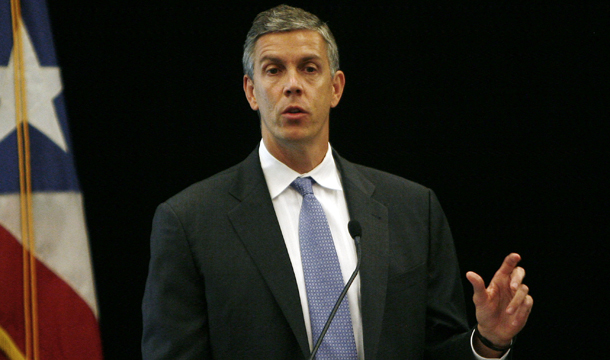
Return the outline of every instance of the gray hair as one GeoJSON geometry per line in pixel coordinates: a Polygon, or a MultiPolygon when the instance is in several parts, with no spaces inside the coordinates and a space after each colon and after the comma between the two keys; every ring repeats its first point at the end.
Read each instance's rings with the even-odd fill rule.
{"type": "Polygon", "coordinates": [[[336,42],[327,24],[323,22],[316,16],[302,9],[293,7],[286,5],[280,5],[258,14],[254,20],[253,24],[248,33],[244,46],[244,51],[242,61],[244,74],[248,75],[252,80],[254,71],[254,53],[257,40],[262,36],[269,33],[282,32],[286,32],[296,30],[312,30],[318,32],[324,39],[326,43],[327,53],[330,64],[331,76],[339,69],[339,54],[336,42]]]}

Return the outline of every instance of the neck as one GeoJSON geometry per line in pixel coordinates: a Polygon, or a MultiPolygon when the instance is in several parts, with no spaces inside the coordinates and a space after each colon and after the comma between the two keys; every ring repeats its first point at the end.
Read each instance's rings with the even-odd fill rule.
{"type": "Polygon", "coordinates": [[[263,137],[264,144],[270,154],[290,168],[300,174],[306,173],[312,170],[323,161],[328,149],[328,142],[317,146],[297,145],[291,144],[287,146],[277,144],[276,142],[268,141],[263,137]]]}

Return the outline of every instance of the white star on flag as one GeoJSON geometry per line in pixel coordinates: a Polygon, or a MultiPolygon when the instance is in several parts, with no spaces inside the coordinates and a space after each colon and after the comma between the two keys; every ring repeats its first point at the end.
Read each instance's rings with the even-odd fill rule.
{"type": "MultiPolygon", "coordinates": [[[[67,152],[67,146],[54,105],[53,101],[61,92],[62,88],[59,67],[53,66],[40,66],[38,59],[27,30],[21,26],[23,45],[25,69],[25,78],[27,90],[27,112],[29,124],[35,127],[50,139],[65,152],[67,152]]],[[[16,129],[14,79],[14,67],[15,49],[13,46],[8,66],[0,66],[0,142],[16,129]]]]}

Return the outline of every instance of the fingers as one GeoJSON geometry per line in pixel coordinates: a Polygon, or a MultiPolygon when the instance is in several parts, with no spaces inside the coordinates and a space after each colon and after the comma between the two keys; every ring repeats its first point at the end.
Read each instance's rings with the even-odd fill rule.
{"type": "Polygon", "coordinates": [[[521,259],[520,255],[516,253],[511,253],[506,257],[497,273],[495,274],[500,275],[510,275],[513,271],[521,259]]]}
{"type": "Polygon", "coordinates": [[[529,295],[527,295],[518,310],[512,323],[512,326],[522,328],[525,324],[528,318],[530,313],[533,306],[533,298],[529,295]]]}
{"type": "Polygon", "coordinates": [[[506,306],[505,310],[507,314],[512,315],[518,311],[528,296],[529,288],[522,283],[525,276],[525,270],[521,267],[517,266],[521,259],[520,255],[516,253],[510,253],[504,260],[501,266],[494,276],[487,289],[483,278],[474,272],[469,272],[465,275],[474,288],[474,295],[473,299],[476,305],[481,304],[486,300],[492,298],[496,298],[502,306],[506,306]]]}
{"type": "Polygon", "coordinates": [[[512,291],[515,292],[517,291],[519,287],[522,283],[525,276],[525,270],[521,267],[516,267],[511,274],[510,279],[510,286],[512,291]]]}
{"type": "Polygon", "coordinates": [[[511,315],[515,313],[523,304],[525,300],[528,295],[529,289],[526,284],[520,284],[515,294],[506,309],[506,312],[511,315]]]}

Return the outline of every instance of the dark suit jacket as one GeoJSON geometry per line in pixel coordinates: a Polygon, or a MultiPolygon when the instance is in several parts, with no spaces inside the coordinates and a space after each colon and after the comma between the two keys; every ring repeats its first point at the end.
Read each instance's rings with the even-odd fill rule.
{"type": "MultiPolygon", "coordinates": [[[[245,161],[208,179],[193,185],[159,206],[155,215],[151,239],[151,259],[143,306],[144,328],[142,347],[144,360],[173,359],[281,359],[292,360],[306,358],[310,353],[296,281],[260,164],[258,151],[254,151],[245,161]]],[[[351,219],[359,220],[362,227],[361,302],[365,360],[418,359],[472,359],[461,280],[450,230],[438,201],[431,190],[402,178],[349,162],[334,153],[339,169],[351,219]]]]}

